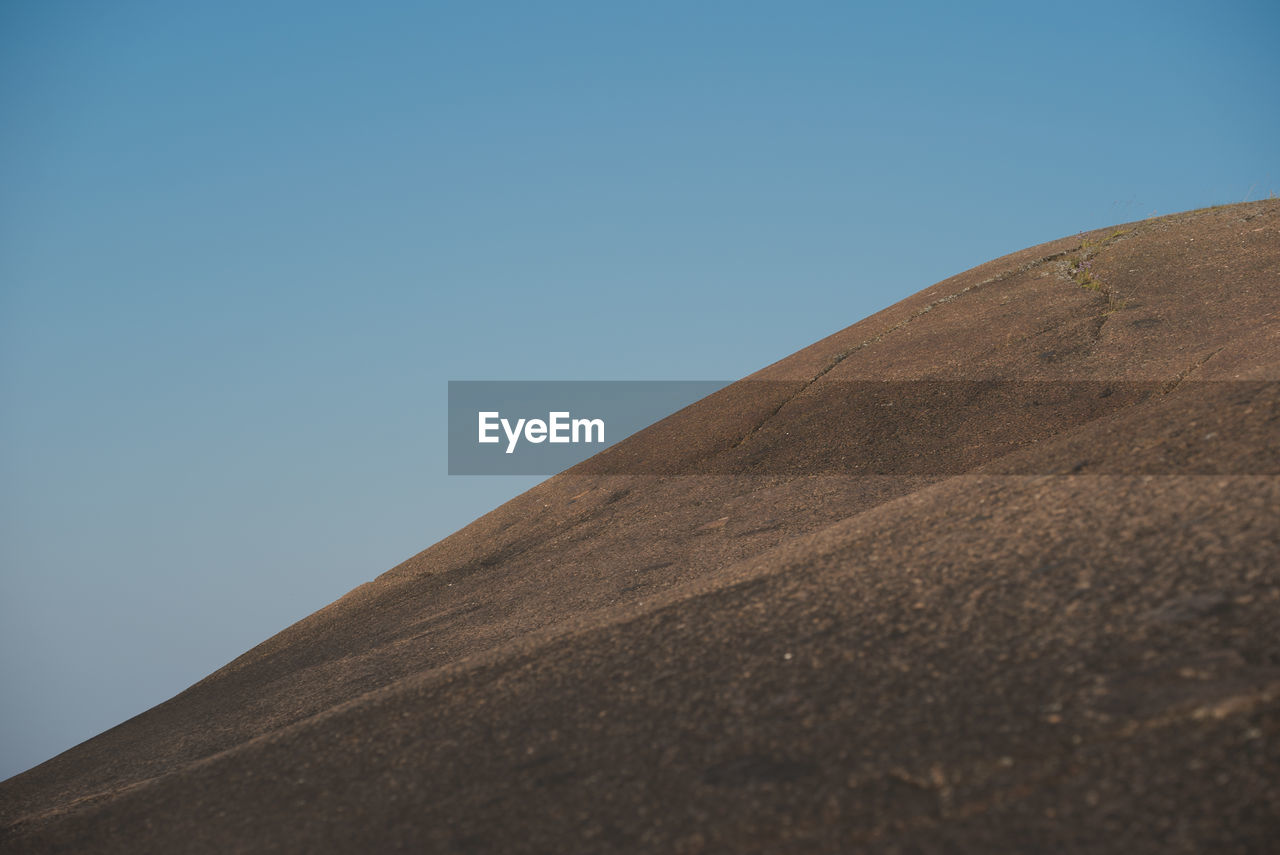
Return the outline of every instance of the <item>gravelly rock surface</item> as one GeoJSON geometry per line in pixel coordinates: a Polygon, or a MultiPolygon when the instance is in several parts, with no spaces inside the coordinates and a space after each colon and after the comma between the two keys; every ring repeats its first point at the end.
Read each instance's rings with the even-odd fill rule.
{"type": "Polygon", "coordinates": [[[1280,202],[1260,202],[1182,214],[1063,239],[999,259],[938,284],[755,374],[514,500],[255,648],[177,697],[0,786],[0,847],[15,852],[431,851],[436,852],[1266,852],[1280,834],[1280,202]],[[866,384],[887,381],[908,409],[972,380],[1080,389],[1113,383],[1121,398],[1068,408],[1033,431],[1017,430],[1018,396],[988,399],[931,433],[914,415],[889,432],[867,416],[866,384]]]}

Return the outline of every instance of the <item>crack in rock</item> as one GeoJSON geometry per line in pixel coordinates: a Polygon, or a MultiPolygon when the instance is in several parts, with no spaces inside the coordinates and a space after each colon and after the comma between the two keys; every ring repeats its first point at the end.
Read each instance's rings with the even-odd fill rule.
{"type": "Polygon", "coordinates": [[[731,448],[739,448],[757,433],[787,405],[800,396],[820,379],[853,354],[880,341],[941,305],[949,303],[966,294],[979,289],[1028,272],[1040,266],[1060,260],[1069,255],[1080,251],[1083,243],[1075,247],[1038,258],[1013,269],[999,273],[947,295],[934,300],[902,320],[886,328],[875,335],[856,344],[839,353],[825,366],[801,385],[799,389],[785,399],[746,432],[731,448]]]}

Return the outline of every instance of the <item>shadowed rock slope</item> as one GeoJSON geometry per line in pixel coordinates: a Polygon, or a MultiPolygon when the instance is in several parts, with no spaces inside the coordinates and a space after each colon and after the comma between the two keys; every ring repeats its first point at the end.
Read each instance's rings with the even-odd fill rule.
{"type": "Polygon", "coordinates": [[[176,697],[0,786],[0,847],[6,851],[197,852],[257,851],[622,852],[1266,851],[1280,831],[1280,202],[1262,202],[1192,212],[1067,238],[1004,257],[935,285],[715,394],[572,470],[552,478],[255,648],[176,697]]]}

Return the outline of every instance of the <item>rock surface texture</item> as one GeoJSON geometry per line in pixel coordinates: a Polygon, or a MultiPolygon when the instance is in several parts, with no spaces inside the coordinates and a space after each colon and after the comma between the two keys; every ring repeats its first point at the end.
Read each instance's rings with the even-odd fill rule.
{"type": "Polygon", "coordinates": [[[1280,837],[1280,201],[1196,211],[1070,237],[1010,255],[951,278],[792,355],[540,485],[275,636],[178,696],[0,785],[0,850],[7,852],[454,852],[459,853],[1266,852],[1280,837]],[[963,401],[931,424],[928,407],[952,396],[963,401]]]}

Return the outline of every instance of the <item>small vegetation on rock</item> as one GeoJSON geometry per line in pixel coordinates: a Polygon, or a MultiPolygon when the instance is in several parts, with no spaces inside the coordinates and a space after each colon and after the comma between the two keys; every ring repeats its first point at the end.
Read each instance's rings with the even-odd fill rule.
{"type": "Polygon", "coordinates": [[[1126,305],[1126,301],[1118,297],[1109,286],[1098,277],[1094,269],[1092,260],[1099,250],[1120,237],[1130,232],[1127,230],[1118,229],[1107,237],[1082,241],[1077,254],[1071,257],[1067,263],[1067,274],[1085,289],[1099,293],[1107,299],[1107,313],[1123,309],[1126,305]]]}

